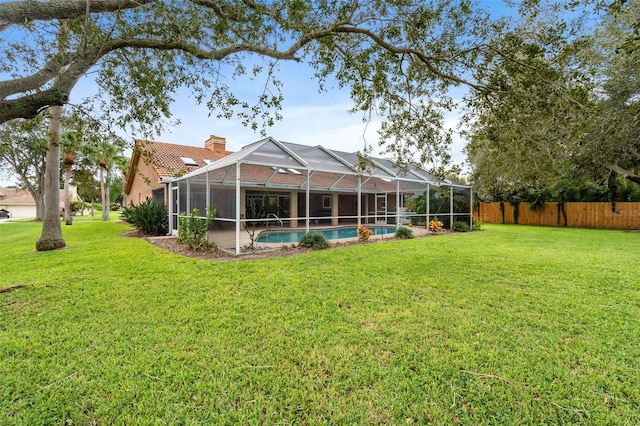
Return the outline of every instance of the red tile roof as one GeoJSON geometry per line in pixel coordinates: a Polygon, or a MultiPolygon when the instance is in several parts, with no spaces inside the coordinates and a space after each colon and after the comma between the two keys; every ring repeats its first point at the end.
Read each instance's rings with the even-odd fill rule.
{"type": "Polygon", "coordinates": [[[136,148],[143,160],[147,162],[153,167],[157,174],[159,179],[166,177],[178,177],[207,165],[204,160],[215,161],[220,159],[233,152],[227,151],[221,153],[217,153],[205,148],[163,142],[136,140],[136,148]],[[185,164],[181,157],[192,159],[198,165],[193,165],[185,164]]]}

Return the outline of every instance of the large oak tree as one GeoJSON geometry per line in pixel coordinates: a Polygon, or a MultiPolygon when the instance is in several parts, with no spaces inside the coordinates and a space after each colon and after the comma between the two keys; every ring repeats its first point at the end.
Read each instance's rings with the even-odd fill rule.
{"type": "MultiPolygon", "coordinates": [[[[338,85],[351,91],[355,110],[367,115],[374,112],[389,120],[381,135],[399,162],[414,154],[420,160],[443,153],[451,138],[433,131],[442,124],[441,107],[448,107],[448,89],[461,84],[478,91],[489,89],[476,81],[476,66],[487,54],[500,56],[499,46],[492,43],[495,34],[510,30],[510,21],[482,9],[482,2],[437,0],[432,2],[401,0],[56,0],[45,1],[25,0],[0,3],[0,73],[0,123],[17,118],[32,118],[48,108],[65,105],[73,98],[72,91],[80,78],[92,72],[99,87],[99,109],[118,125],[144,125],[153,132],[169,116],[171,104],[178,88],[190,88],[196,101],[204,103],[222,117],[235,117],[252,127],[273,123],[283,102],[277,72],[278,61],[303,61],[314,69],[321,89],[329,77],[336,79],[338,85]],[[265,89],[252,100],[238,98],[232,81],[239,76],[266,78],[265,89]],[[60,33],[61,22],[68,28],[60,33]]],[[[45,221],[45,227],[53,227],[41,249],[64,246],[59,225],[45,221]]],[[[526,9],[537,8],[538,2],[527,2],[526,9]]],[[[55,150],[56,142],[50,139],[50,148],[55,150]]]]}
{"type": "Polygon", "coordinates": [[[468,152],[476,188],[494,200],[517,196],[533,201],[554,200],[581,200],[620,199],[619,189],[630,185],[622,181],[640,183],[640,121],[640,86],[637,73],[640,68],[637,31],[640,16],[638,3],[634,2],[617,8],[611,8],[587,24],[597,24],[595,30],[565,38],[559,36],[560,32],[549,32],[545,38],[528,31],[515,32],[501,39],[502,52],[511,51],[510,58],[518,58],[516,63],[498,56],[492,58],[482,79],[504,89],[485,95],[472,96],[469,103],[471,108],[468,152]]]}

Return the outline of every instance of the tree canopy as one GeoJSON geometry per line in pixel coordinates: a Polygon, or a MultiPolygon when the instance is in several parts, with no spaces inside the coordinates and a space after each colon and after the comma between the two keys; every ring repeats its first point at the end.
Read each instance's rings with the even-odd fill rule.
{"type": "Polygon", "coordinates": [[[491,58],[490,65],[485,64],[483,80],[503,88],[488,95],[472,96],[469,101],[469,143],[467,151],[473,171],[473,182],[482,195],[501,200],[515,196],[530,200],[621,200],[621,189],[628,188],[623,179],[640,184],[638,109],[640,105],[638,78],[638,54],[633,47],[638,42],[635,38],[638,4],[632,3],[625,6],[605,9],[588,23],[596,29],[562,37],[553,32],[544,37],[523,31],[502,36],[500,41],[504,51],[512,51],[511,58],[518,58],[517,65],[500,57],[491,58]]]}
{"type": "Polygon", "coordinates": [[[268,1],[168,0],[127,1],[121,0],[57,0],[44,2],[31,0],[0,3],[0,27],[2,36],[0,68],[4,74],[0,86],[0,123],[15,118],[32,118],[50,106],[82,101],[73,97],[72,90],[80,78],[90,72],[96,74],[100,103],[98,109],[120,126],[145,124],[155,131],[171,114],[171,104],[178,88],[191,88],[197,102],[205,103],[221,117],[235,117],[253,128],[273,123],[283,102],[277,71],[278,61],[303,61],[313,68],[321,88],[328,77],[336,78],[340,86],[349,89],[354,102],[354,111],[374,112],[390,120],[382,135],[398,158],[405,156],[404,147],[424,157],[440,152],[439,148],[450,142],[446,135],[431,134],[441,122],[439,111],[450,106],[446,99],[449,87],[462,84],[478,90],[488,89],[474,76],[477,65],[486,54],[495,55],[499,46],[491,43],[491,35],[509,28],[508,22],[468,0],[426,2],[421,1],[285,0],[268,1]],[[239,99],[232,83],[240,76],[266,79],[265,89],[253,99],[239,99]],[[67,20],[68,30],[65,50],[55,49],[58,20],[67,20]],[[410,139],[404,125],[408,121],[421,136],[410,139]]]}

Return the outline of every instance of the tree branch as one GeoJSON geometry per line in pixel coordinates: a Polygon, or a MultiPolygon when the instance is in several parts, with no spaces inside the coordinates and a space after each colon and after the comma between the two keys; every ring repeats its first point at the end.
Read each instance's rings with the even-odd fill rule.
{"type": "Polygon", "coordinates": [[[182,40],[172,41],[157,39],[117,38],[105,44],[102,56],[111,51],[126,48],[151,49],[160,50],[179,50],[190,54],[199,59],[221,60],[230,55],[242,52],[250,52],[280,60],[291,60],[300,61],[294,54],[296,49],[289,49],[286,51],[281,51],[257,45],[244,43],[233,45],[219,49],[209,50],[202,49],[195,44],[182,40]]]}
{"type": "Polygon", "coordinates": [[[616,164],[611,164],[607,166],[608,169],[617,174],[628,180],[637,184],[640,184],[640,175],[634,173],[628,170],[627,170],[616,164]]]}
{"type": "Polygon", "coordinates": [[[30,21],[44,21],[56,19],[69,19],[81,17],[86,14],[88,8],[90,13],[95,13],[112,12],[118,10],[136,8],[156,0],[62,0],[36,1],[32,0],[30,1],[11,1],[0,4],[0,32],[13,24],[19,24],[30,21]]]}
{"type": "MultiPolygon", "coordinates": [[[[487,87],[456,76],[441,71],[435,67],[434,62],[445,60],[443,59],[430,56],[416,49],[403,47],[397,47],[387,42],[371,31],[365,28],[352,27],[343,26],[335,29],[336,33],[359,34],[366,36],[376,44],[391,53],[408,55],[416,58],[427,67],[430,72],[439,77],[448,81],[465,85],[477,90],[482,91],[490,90],[487,87]]],[[[478,50],[480,47],[476,47],[478,50]]]]}
{"type": "Polygon", "coordinates": [[[55,77],[60,71],[60,69],[69,63],[70,56],[66,55],[58,54],[50,60],[38,71],[26,77],[15,78],[8,80],[0,81],[0,99],[4,99],[12,94],[23,93],[40,87],[55,77]]]}

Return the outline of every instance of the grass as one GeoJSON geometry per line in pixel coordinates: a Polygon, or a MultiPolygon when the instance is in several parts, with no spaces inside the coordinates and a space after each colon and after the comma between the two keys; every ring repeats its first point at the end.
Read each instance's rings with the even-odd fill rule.
{"type": "Polygon", "coordinates": [[[60,251],[39,253],[33,250],[41,228],[33,223],[0,224],[0,288],[25,286],[0,295],[0,424],[556,424],[640,424],[640,320],[640,288],[637,261],[640,233],[614,231],[490,225],[480,232],[354,246],[277,259],[236,262],[200,261],[167,253],[142,240],[118,236],[127,227],[116,223],[84,220],[62,228],[69,248],[60,251]]]}

